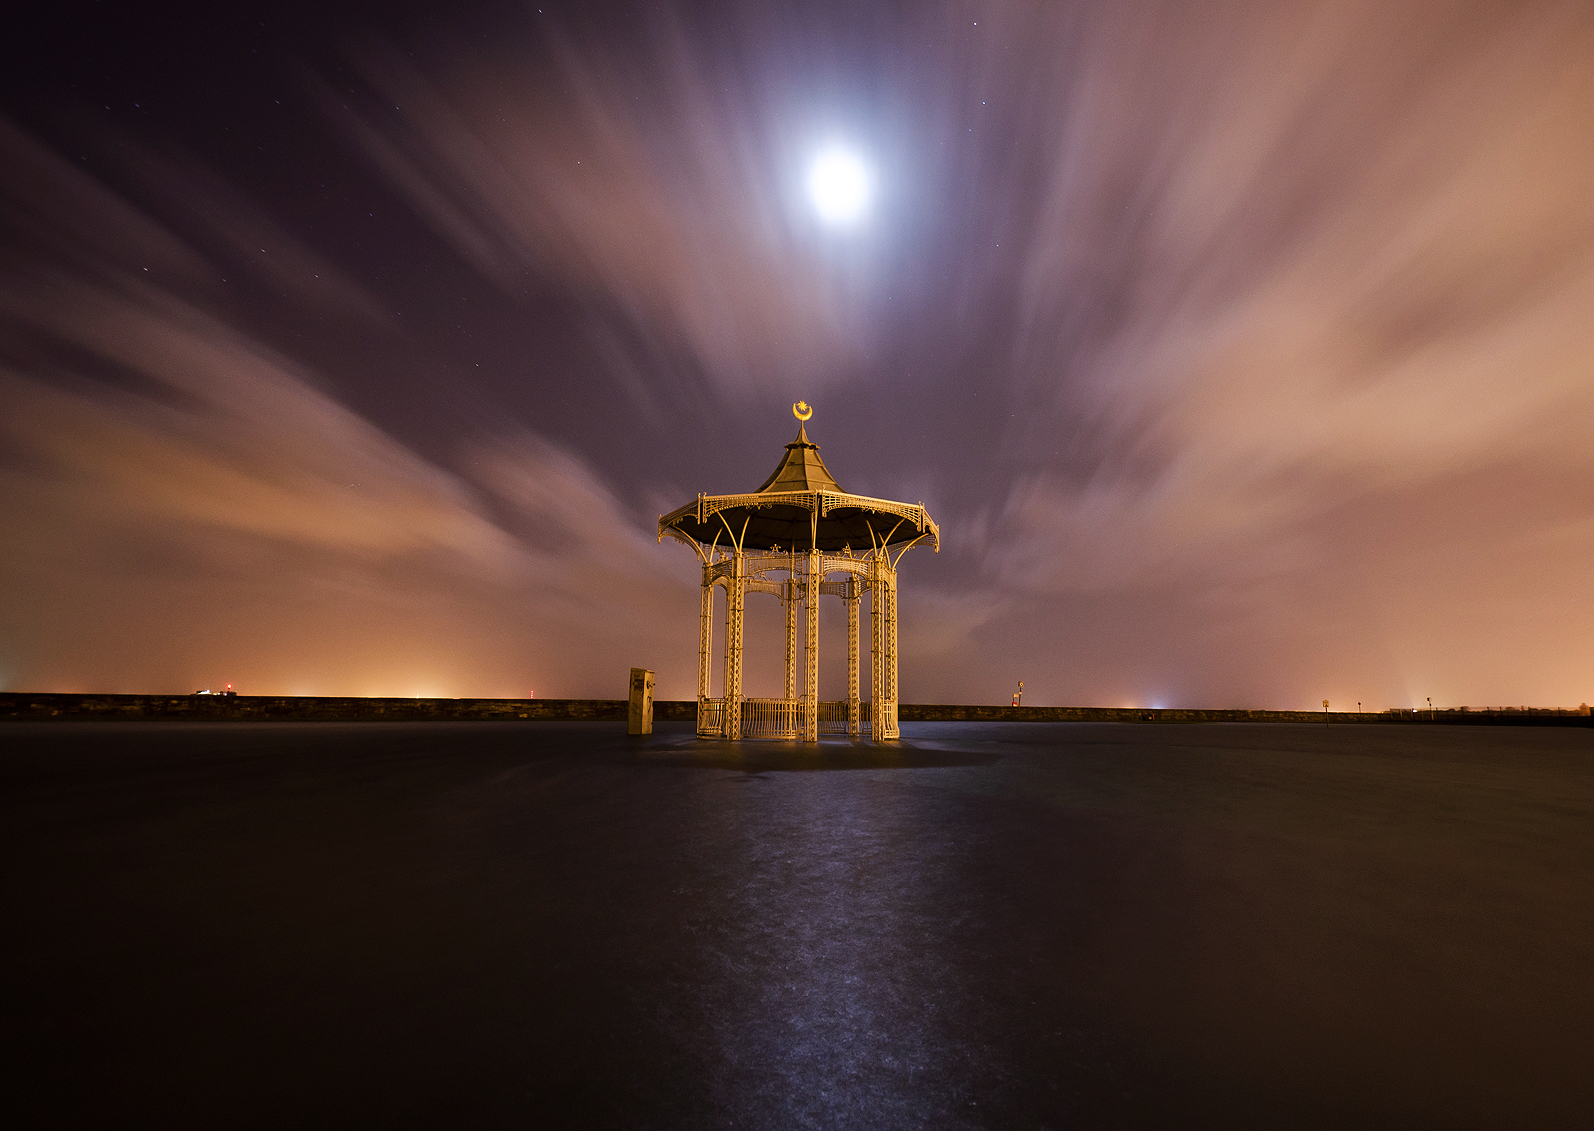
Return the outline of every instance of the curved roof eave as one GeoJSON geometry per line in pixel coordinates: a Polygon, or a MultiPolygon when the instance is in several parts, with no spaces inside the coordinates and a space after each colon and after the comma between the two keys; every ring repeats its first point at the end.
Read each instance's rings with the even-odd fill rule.
{"type": "Polygon", "coordinates": [[[746,549],[766,549],[775,544],[802,549],[812,542],[813,512],[818,512],[820,550],[851,548],[864,551],[874,544],[900,545],[928,537],[939,552],[939,528],[922,505],[838,492],[769,492],[701,497],[659,518],[659,538],[667,532],[703,545],[741,541],[746,549]],[[862,523],[847,521],[848,516],[865,515],[862,523]],[[801,511],[806,516],[784,515],[780,512],[801,511]]]}

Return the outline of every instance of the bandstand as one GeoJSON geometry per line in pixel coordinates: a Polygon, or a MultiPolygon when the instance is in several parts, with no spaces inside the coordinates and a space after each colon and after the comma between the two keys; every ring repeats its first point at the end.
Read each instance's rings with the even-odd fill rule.
{"type": "Polygon", "coordinates": [[[731,495],[704,495],[659,519],[659,538],[669,535],[694,548],[702,565],[697,733],[708,738],[781,737],[816,741],[821,733],[861,736],[866,725],[874,740],[898,738],[897,567],[907,550],[927,540],[939,552],[939,530],[922,506],[850,494],[841,489],[806,436],[805,423],[813,414],[804,401],[792,406],[800,429],[774,473],[752,493],[731,495]],[[785,698],[745,698],[742,693],[744,607],[747,593],[770,593],[784,604],[786,631],[785,698]],[[819,600],[829,594],[845,603],[848,635],[848,698],[840,701],[818,700],[819,600]],[[709,697],[715,586],[726,592],[723,697],[709,697]],[[859,649],[860,602],[869,596],[871,636],[871,698],[861,700],[859,649]],[[798,696],[798,607],[804,616],[803,692],[798,696]]]}

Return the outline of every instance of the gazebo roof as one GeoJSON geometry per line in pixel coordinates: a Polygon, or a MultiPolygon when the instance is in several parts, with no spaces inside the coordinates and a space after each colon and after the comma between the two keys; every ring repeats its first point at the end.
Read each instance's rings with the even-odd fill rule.
{"type": "Polygon", "coordinates": [[[834,493],[844,493],[819,456],[819,446],[808,441],[804,425],[800,423],[796,440],[786,446],[787,454],[775,470],[754,493],[828,491],[834,493]]]}
{"type": "Polygon", "coordinates": [[[879,545],[899,545],[927,536],[939,550],[939,529],[922,506],[850,494],[841,489],[819,455],[819,446],[809,440],[801,423],[796,440],[786,446],[786,453],[774,472],[755,491],[739,495],[704,495],[659,519],[659,538],[668,533],[687,541],[730,548],[739,543],[743,550],[806,550],[866,552],[879,545]]]}

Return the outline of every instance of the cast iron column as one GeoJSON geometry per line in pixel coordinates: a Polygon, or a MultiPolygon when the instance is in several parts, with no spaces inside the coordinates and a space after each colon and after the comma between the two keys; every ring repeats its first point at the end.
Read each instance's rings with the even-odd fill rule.
{"type": "Polygon", "coordinates": [[[739,549],[733,553],[732,571],[727,588],[726,661],[724,684],[724,702],[725,718],[723,732],[727,739],[738,739],[740,734],[743,628],[743,613],[745,598],[745,558],[739,549]]]}
{"type": "Polygon", "coordinates": [[[797,609],[800,591],[796,575],[795,555],[792,562],[792,571],[786,582],[784,596],[786,620],[786,631],[785,706],[781,709],[787,713],[786,728],[794,738],[799,730],[794,704],[797,699],[797,609]]]}
{"type": "Polygon", "coordinates": [[[858,737],[860,732],[859,641],[859,584],[856,574],[848,573],[846,595],[848,655],[848,733],[850,737],[858,737]]]}
{"type": "Polygon", "coordinates": [[[888,564],[884,572],[884,590],[886,615],[884,626],[884,697],[888,706],[884,738],[897,738],[900,734],[899,721],[897,716],[899,703],[898,675],[897,580],[896,570],[888,564]]]}
{"type": "Polygon", "coordinates": [[[710,564],[705,563],[703,567],[703,579],[700,618],[700,649],[698,671],[698,732],[703,733],[702,725],[710,692],[713,602],[713,584],[710,564]]]}
{"type": "Polygon", "coordinates": [[[871,607],[871,738],[878,742],[884,738],[885,718],[884,700],[885,694],[884,660],[885,585],[878,553],[872,561],[869,585],[871,607]]]}
{"type": "Polygon", "coordinates": [[[818,658],[819,604],[822,573],[822,555],[816,547],[809,551],[806,581],[807,596],[806,627],[804,738],[808,741],[818,741],[818,658]]]}

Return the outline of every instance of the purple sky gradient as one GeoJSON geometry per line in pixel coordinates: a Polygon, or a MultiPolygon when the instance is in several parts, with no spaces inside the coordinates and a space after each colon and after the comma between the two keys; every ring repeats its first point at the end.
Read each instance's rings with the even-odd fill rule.
{"type": "MultiPolygon", "coordinates": [[[[256,693],[619,697],[632,664],[656,668],[660,698],[694,694],[698,568],[682,546],[655,544],[655,517],[696,495],[752,489],[770,473],[795,429],[790,402],[814,404],[809,433],[846,490],[925,503],[943,527],[943,552],[913,551],[903,563],[902,698],[909,702],[1003,702],[1022,678],[1028,703],[1180,706],[1569,705],[1594,697],[1594,12],[1584,3],[537,5],[230,7],[64,5],[9,39],[0,83],[0,688],[180,692],[228,683],[256,693]],[[872,166],[878,191],[864,223],[827,230],[803,196],[807,161],[840,140],[872,166]]],[[[749,694],[779,694],[781,612],[751,600],[749,694]]],[[[843,675],[839,609],[827,610],[821,693],[835,695],[843,675]]]]}

